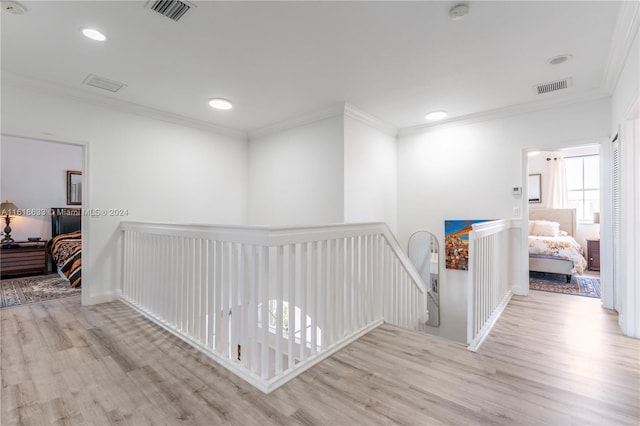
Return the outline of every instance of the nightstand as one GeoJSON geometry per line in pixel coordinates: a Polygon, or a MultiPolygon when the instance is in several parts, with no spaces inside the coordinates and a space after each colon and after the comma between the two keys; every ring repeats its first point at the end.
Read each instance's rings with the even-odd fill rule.
{"type": "Polygon", "coordinates": [[[587,258],[588,264],[587,269],[589,270],[600,271],[600,240],[587,240],[587,258]]]}
{"type": "Polygon", "coordinates": [[[35,273],[48,274],[47,252],[46,248],[47,240],[40,240],[42,241],[32,242],[22,241],[2,244],[0,248],[0,276],[28,273],[35,273]]]}

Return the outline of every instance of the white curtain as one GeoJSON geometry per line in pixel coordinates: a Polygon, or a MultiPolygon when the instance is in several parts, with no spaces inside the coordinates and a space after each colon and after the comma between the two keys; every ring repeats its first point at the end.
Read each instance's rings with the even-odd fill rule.
{"type": "Polygon", "coordinates": [[[552,160],[551,179],[550,204],[550,208],[568,208],[568,200],[567,183],[564,158],[561,155],[552,160]]]}

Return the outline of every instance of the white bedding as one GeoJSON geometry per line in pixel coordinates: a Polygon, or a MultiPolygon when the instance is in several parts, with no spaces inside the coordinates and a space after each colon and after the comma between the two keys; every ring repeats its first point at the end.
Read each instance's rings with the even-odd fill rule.
{"type": "Polygon", "coordinates": [[[582,274],[587,266],[587,262],[583,255],[583,251],[581,247],[573,237],[569,236],[548,237],[546,236],[529,236],[529,240],[528,245],[530,254],[558,257],[564,259],[571,260],[574,266],[571,273],[582,274]]]}

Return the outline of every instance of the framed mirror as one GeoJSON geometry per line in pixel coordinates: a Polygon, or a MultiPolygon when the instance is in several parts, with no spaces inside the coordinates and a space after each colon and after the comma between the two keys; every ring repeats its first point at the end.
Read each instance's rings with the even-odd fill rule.
{"type": "Polygon", "coordinates": [[[67,171],[67,205],[82,205],[82,172],[78,171],[67,171]]]}
{"type": "Polygon", "coordinates": [[[426,324],[435,327],[439,326],[439,244],[435,235],[427,231],[417,231],[410,237],[408,254],[411,261],[417,269],[428,288],[427,297],[427,306],[429,318],[426,324]]]}
{"type": "Polygon", "coordinates": [[[529,203],[541,203],[541,174],[528,174],[528,199],[529,203]]]}

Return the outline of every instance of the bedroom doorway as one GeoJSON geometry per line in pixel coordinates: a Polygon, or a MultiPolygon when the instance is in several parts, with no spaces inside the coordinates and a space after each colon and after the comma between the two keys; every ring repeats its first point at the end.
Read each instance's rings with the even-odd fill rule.
{"type": "MultiPolygon", "coordinates": [[[[51,239],[55,232],[51,211],[75,208],[78,215],[76,219],[78,231],[85,222],[82,218],[82,206],[79,201],[87,198],[86,172],[86,144],[72,143],[30,137],[1,134],[0,139],[1,182],[0,197],[16,207],[10,217],[11,237],[2,244],[3,258],[16,258],[17,263],[2,265],[2,304],[21,304],[80,295],[85,296],[79,285],[72,288],[70,279],[57,267],[49,250],[51,239]],[[71,174],[75,180],[68,181],[71,174]],[[25,292],[19,289],[26,285],[25,292]],[[23,299],[14,295],[24,295],[23,299]]],[[[81,276],[78,252],[76,265],[72,269],[76,269],[74,282],[78,283],[77,277],[81,276]]],[[[79,251],[84,235],[80,233],[75,243],[79,251]]]]}
{"type": "Polygon", "coordinates": [[[555,149],[524,150],[523,159],[523,169],[525,174],[524,203],[525,217],[529,223],[529,241],[529,247],[541,247],[537,255],[529,254],[532,249],[527,247],[527,256],[534,269],[529,268],[529,289],[597,298],[601,298],[603,293],[602,284],[600,280],[600,223],[602,199],[607,191],[600,172],[602,160],[600,142],[592,142],[580,145],[555,149]],[[553,237],[565,238],[574,237],[572,242],[562,242],[569,248],[561,250],[569,257],[576,257],[571,261],[564,261],[567,266],[556,268],[563,260],[544,258],[550,255],[558,256],[560,251],[556,242],[550,242],[545,246],[537,240],[545,238],[531,229],[538,222],[529,222],[530,216],[540,219],[545,219],[543,212],[553,212],[562,207],[575,210],[575,225],[563,225],[564,229],[552,230],[553,237]],[[567,253],[575,247],[575,253],[567,253]],[[582,253],[581,259],[577,256],[582,253]]]}

